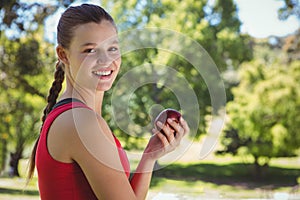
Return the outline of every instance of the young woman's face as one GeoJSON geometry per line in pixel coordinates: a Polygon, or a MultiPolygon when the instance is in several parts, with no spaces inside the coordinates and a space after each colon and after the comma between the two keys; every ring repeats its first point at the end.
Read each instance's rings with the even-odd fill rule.
{"type": "Polygon", "coordinates": [[[69,77],[75,86],[82,88],[98,91],[106,91],[110,89],[119,71],[121,63],[121,58],[116,28],[108,21],[104,20],[99,24],[93,22],[81,25],[74,30],[74,35],[70,47],[67,51],[67,53],[69,64],[69,77]]]}

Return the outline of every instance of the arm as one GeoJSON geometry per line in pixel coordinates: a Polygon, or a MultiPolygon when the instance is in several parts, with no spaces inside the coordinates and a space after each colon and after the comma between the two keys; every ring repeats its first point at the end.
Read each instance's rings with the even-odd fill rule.
{"type": "Polygon", "coordinates": [[[60,120],[62,131],[69,136],[65,140],[65,145],[64,150],[68,152],[69,157],[79,165],[98,199],[104,199],[117,200],[121,199],[128,200],[135,200],[137,198],[127,178],[120,160],[119,155],[112,133],[104,120],[92,111],[84,108],[78,108],[65,112],[63,115],[64,120],[68,120],[68,123],[66,121],[60,120]],[[72,125],[65,126],[67,123],[72,125]]]}
{"type": "Polygon", "coordinates": [[[171,126],[175,129],[176,133],[175,138],[172,131],[168,127],[164,127],[160,124],[156,124],[164,131],[165,135],[155,129],[152,129],[153,135],[148,144],[146,148],[139,164],[134,175],[133,176],[131,181],[131,185],[138,199],[145,199],[149,188],[153,170],[154,166],[156,160],[169,152],[173,151],[179,144],[182,138],[185,134],[189,132],[189,128],[186,122],[181,117],[179,125],[173,121],[168,121],[171,126]]]}
{"type": "Polygon", "coordinates": [[[146,199],[146,198],[150,184],[151,179],[152,177],[152,173],[155,162],[155,160],[149,159],[148,160],[147,156],[143,155],[140,162],[139,163],[135,173],[132,178],[130,182],[132,188],[138,200],[139,199],[146,199]]]}
{"type": "Polygon", "coordinates": [[[61,133],[67,134],[63,151],[67,151],[70,158],[79,164],[87,179],[98,199],[145,199],[149,186],[155,161],[162,156],[171,151],[178,145],[182,137],[188,129],[184,127],[184,123],[179,125],[172,121],[172,125],[178,133],[175,137],[167,127],[163,128],[164,132],[169,136],[165,136],[156,130],[152,130],[155,134],[151,137],[138,166],[137,170],[130,183],[124,172],[123,167],[120,161],[117,148],[110,130],[106,123],[102,118],[96,117],[92,111],[85,109],[73,109],[72,112],[66,112],[63,118],[68,119],[72,126],[66,126],[66,122],[61,119],[61,133]]]}

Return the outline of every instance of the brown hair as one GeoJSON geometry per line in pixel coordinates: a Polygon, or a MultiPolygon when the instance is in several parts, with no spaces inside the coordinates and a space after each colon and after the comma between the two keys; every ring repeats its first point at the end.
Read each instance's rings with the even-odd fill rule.
{"type": "MultiPolygon", "coordinates": [[[[57,40],[58,44],[67,49],[70,47],[71,39],[72,41],[74,29],[80,25],[85,24],[90,22],[101,23],[102,20],[106,20],[112,23],[116,27],[112,17],[102,8],[98,6],[90,4],[81,4],[83,5],[73,7],[69,7],[62,15],[59,21],[57,28],[57,40]]],[[[45,120],[47,116],[50,112],[55,104],[56,104],[57,98],[62,88],[62,84],[64,80],[64,65],[62,62],[58,61],[56,65],[56,70],[54,74],[54,80],[50,89],[49,94],[47,98],[48,103],[43,112],[41,132],[45,120]]],[[[39,139],[39,136],[33,148],[31,157],[29,162],[29,166],[28,179],[31,179],[33,175],[35,167],[35,157],[39,139]]]]}

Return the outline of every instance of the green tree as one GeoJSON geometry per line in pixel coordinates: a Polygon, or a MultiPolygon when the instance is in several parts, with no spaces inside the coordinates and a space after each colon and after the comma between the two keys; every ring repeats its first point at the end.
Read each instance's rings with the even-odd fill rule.
{"type": "Polygon", "coordinates": [[[271,158],[276,157],[283,157],[296,156],[299,149],[300,138],[298,132],[300,121],[299,113],[300,103],[300,89],[299,76],[300,74],[299,61],[295,61],[288,66],[277,62],[268,65],[264,62],[256,60],[244,65],[240,71],[240,82],[239,86],[233,89],[234,101],[228,103],[227,107],[229,120],[228,127],[223,143],[226,147],[226,151],[234,154],[242,152],[253,156],[256,169],[257,175],[261,175],[261,166],[267,166],[271,158]]]}
{"type": "Polygon", "coordinates": [[[11,111],[7,117],[10,115],[11,117],[11,122],[9,123],[8,136],[9,146],[8,148],[10,152],[9,167],[9,176],[20,176],[18,169],[19,160],[24,158],[24,151],[27,146],[31,145],[32,141],[36,139],[38,131],[39,126],[41,107],[40,105],[44,103],[44,99],[40,98],[40,97],[22,93],[23,92],[12,89],[8,91],[10,93],[9,104],[11,111]],[[40,106],[36,106],[37,103],[40,106]]]}
{"type": "MultiPolygon", "coordinates": [[[[262,175],[261,166],[267,166],[271,158],[285,156],[283,157],[296,156],[299,149],[299,137],[296,132],[299,127],[299,118],[297,112],[299,108],[299,78],[299,30],[296,33],[284,38],[272,38],[268,41],[257,41],[255,46],[254,57],[253,61],[242,66],[240,73],[240,83],[237,87],[233,89],[234,97],[234,101],[228,104],[228,109],[230,121],[227,125],[222,142],[225,148],[218,153],[228,152],[235,155],[242,152],[253,156],[257,175],[262,175]]],[[[284,0],[285,4],[278,12],[279,18],[284,20],[293,15],[299,18],[299,1],[288,0],[284,0]]]]}
{"type": "Polygon", "coordinates": [[[37,1],[34,3],[28,3],[22,0],[5,0],[0,2],[1,18],[1,24],[0,28],[1,32],[11,28],[16,30],[17,35],[20,35],[22,32],[26,34],[26,32],[31,31],[35,29],[40,25],[44,23],[45,18],[46,18],[53,14],[58,8],[63,7],[68,7],[75,0],[57,0],[50,3],[45,3],[42,1],[37,1]]]}
{"type": "Polygon", "coordinates": [[[18,176],[18,162],[24,156],[23,154],[26,146],[31,145],[32,141],[36,139],[38,132],[38,127],[40,124],[40,117],[42,109],[45,104],[45,95],[47,92],[53,71],[54,59],[54,48],[49,48],[50,44],[40,42],[42,39],[40,32],[33,33],[27,38],[23,37],[16,40],[9,40],[5,35],[1,35],[1,57],[3,58],[0,63],[1,82],[0,86],[1,90],[0,115],[4,123],[0,125],[1,134],[3,135],[2,140],[2,170],[4,170],[6,158],[8,151],[11,153],[10,162],[12,174],[18,176]]]}
{"type": "Polygon", "coordinates": [[[58,8],[62,6],[66,7],[71,4],[74,0],[63,0],[53,1],[52,4],[46,4],[42,2],[30,3],[19,0],[8,0],[0,2],[0,58],[0,86],[1,90],[0,99],[0,117],[3,123],[0,124],[0,139],[1,171],[5,171],[6,161],[10,151],[10,159],[9,163],[12,176],[19,176],[18,167],[18,162],[24,155],[24,150],[37,138],[40,122],[40,117],[42,109],[46,103],[45,100],[53,73],[55,60],[53,45],[45,41],[43,28],[45,19],[55,13],[58,8]]]}
{"type": "MultiPolygon", "coordinates": [[[[213,59],[221,73],[227,70],[229,60],[236,69],[239,64],[252,58],[252,53],[251,38],[246,35],[242,35],[239,28],[241,24],[237,16],[237,10],[233,1],[214,1],[216,2],[202,0],[172,1],[151,0],[147,1],[133,0],[128,1],[104,1],[104,7],[108,8],[115,18],[121,33],[128,29],[148,27],[156,27],[170,29],[181,33],[199,43],[208,53],[213,59]]],[[[190,83],[198,98],[200,113],[200,120],[201,124],[196,132],[200,134],[205,132],[205,123],[204,116],[210,114],[211,101],[208,89],[202,77],[188,61],[181,57],[154,47],[153,49],[140,49],[123,56],[122,70],[119,77],[136,66],[146,63],[151,66],[153,70],[149,72],[149,76],[155,76],[155,72],[160,66],[158,65],[170,66],[179,72],[190,83]]],[[[133,119],[142,125],[145,122],[149,122],[150,118],[149,115],[141,115],[141,110],[146,111],[154,104],[160,104],[165,107],[170,107],[179,108],[178,102],[169,89],[155,84],[150,84],[144,86],[134,93],[131,104],[135,109],[132,110],[133,119]]],[[[186,54],[194,55],[193,49],[185,49],[186,54]]],[[[147,37],[154,41],[156,37],[150,35],[147,37]]],[[[161,40],[161,44],[171,39],[166,37],[165,41],[161,40]]],[[[107,113],[111,112],[111,108],[107,106],[107,113]]],[[[113,130],[117,130],[117,126],[113,126],[113,130]]],[[[181,46],[188,46],[186,43],[181,46]]],[[[111,98],[108,94],[107,99],[111,98]]],[[[172,40],[176,41],[176,37],[172,40]]],[[[213,76],[208,78],[213,79],[213,76]]],[[[165,82],[162,79],[161,83],[165,82]]]]}
{"type": "Polygon", "coordinates": [[[284,2],[284,6],[279,9],[279,18],[285,20],[291,16],[296,16],[299,20],[300,18],[300,5],[299,0],[281,0],[284,2]]]}
{"type": "MultiPolygon", "coordinates": [[[[300,56],[300,41],[299,37],[300,33],[300,28],[296,33],[284,38],[282,49],[287,52],[288,52],[289,56],[289,62],[293,61],[294,60],[299,60],[300,56]]],[[[287,20],[289,17],[294,16],[299,20],[300,20],[300,4],[299,0],[283,0],[284,4],[284,6],[283,7],[279,9],[278,13],[279,15],[279,19],[283,20],[287,20]]]]}
{"type": "MultiPolygon", "coordinates": [[[[191,0],[185,1],[138,0],[120,1],[103,1],[103,6],[108,9],[116,20],[121,32],[129,29],[153,26],[172,29],[192,38],[203,46],[215,61],[221,73],[227,69],[229,60],[235,68],[242,62],[251,59],[252,55],[251,44],[251,38],[246,35],[241,35],[239,29],[240,23],[237,17],[236,7],[232,1],[202,1],[191,0]]],[[[18,93],[18,97],[29,95],[43,99],[47,93],[48,84],[52,70],[54,56],[52,46],[43,41],[43,21],[60,7],[69,5],[74,0],[61,0],[51,5],[40,3],[29,4],[18,0],[9,0],[0,3],[1,24],[0,28],[1,38],[1,78],[3,82],[1,89],[8,91],[2,94],[4,99],[12,98],[10,92],[18,93]]],[[[197,95],[199,101],[201,124],[196,132],[201,133],[205,132],[204,116],[209,114],[211,104],[207,87],[200,75],[195,70],[191,64],[179,56],[169,54],[156,48],[142,49],[123,56],[123,67],[119,78],[133,67],[147,63],[150,70],[149,74],[153,76],[159,69],[159,64],[171,66],[187,79],[197,95]]],[[[179,108],[176,98],[167,87],[163,85],[166,80],[162,80],[157,84],[148,84],[138,89],[134,94],[130,102],[132,120],[141,125],[147,124],[152,119],[145,113],[155,104],[160,104],[165,107],[179,108]]],[[[12,110],[6,110],[5,103],[1,112],[2,119],[12,119],[6,123],[11,127],[7,130],[3,124],[0,129],[5,133],[12,129],[14,134],[17,128],[10,128],[18,125],[13,121],[21,117],[19,113],[12,110]],[[11,118],[7,118],[8,113],[14,113],[11,118]]],[[[105,117],[108,121],[112,120],[110,103],[111,91],[107,95],[104,111],[105,117]]],[[[30,108],[32,102],[21,102],[14,100],[16,104],[22,104],[24,109],[30,108]]],[[[12,138],[5,141],[16,145],[16,140],[12,138]]],[[[129,142],[133,138],[125,136],[129,146],[135,142],[129,142]]],[[[113,132],[118,132],[118,128],[112,123],[113,132]]],[[[184,88],[178,86],[177,90],[184,93],[184,88]]],[[[193,50],[189,48],[188,53],[193,54],[193,50]]],[[[159,109],[153,109],[153,113],[157,113],[159,109]]],[[[34,109],[41,109],[35,104],[34,109]]],[[[13,110],[20,107],[12,106],[13,110]]],[[[34,118],[30,122],[35,123],[34,118]]],[[[131,129],[137,130],[137,126],[131,129]]],[[[46,105],[41,102],[41,106],[46,105]]]]}

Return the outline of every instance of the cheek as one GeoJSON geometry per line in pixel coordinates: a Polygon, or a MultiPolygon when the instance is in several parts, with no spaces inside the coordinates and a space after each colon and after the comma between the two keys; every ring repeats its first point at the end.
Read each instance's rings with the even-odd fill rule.
{"type": "Polygon", "coordinates": [[[78,84],[82,85],[82,84],[86,85],[87,80],[91,80],[88,77],[92,75],[89,72],[89,66],[93,65],[91,64],[92,60],[89,58],[85,56],[78,56],[74,59],[71,59],[69,69],[70,67],[70,72],[69,72],[72,79],[78,84]]]}
{"type": "Polygon", "coordinates": [[[85,57],[81,56],[77,54],[73,54],[70,58],[70,65],[72,69],[72,71],[77,72],[75,71],[80,71],[81,64],[82,65],[85,61],[85,57]]]}
{"type": "Polygon", "coordinates": [[[119,71],[121,64],[122,63],[121,58],[119,58],[115,60],[114,63],[117,67],[118,72],[119,71]]]}

